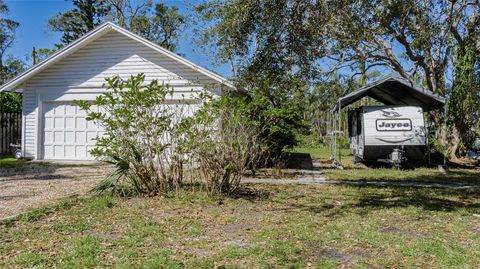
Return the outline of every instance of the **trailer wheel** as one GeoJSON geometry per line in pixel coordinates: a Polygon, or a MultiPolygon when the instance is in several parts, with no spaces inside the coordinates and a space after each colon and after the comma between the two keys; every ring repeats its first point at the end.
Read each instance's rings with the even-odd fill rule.
{"type": "Polygon", "coordinates": [[[392,163],[392,167],[399,170],[402,168],[402,164],[401,163],[393,162],[392,163]]]}

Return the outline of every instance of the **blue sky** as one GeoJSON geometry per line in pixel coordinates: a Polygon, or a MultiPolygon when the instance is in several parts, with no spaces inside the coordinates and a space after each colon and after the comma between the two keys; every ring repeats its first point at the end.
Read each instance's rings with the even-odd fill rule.
{"type": "MultiPolygon", "coordinates": [[[[4,0],[10,10],[8,17],[20,23],[20,26],[17,31],[15,42],[12,47],[7,51],[7,55],[12,55],[24,59],[26,55],[30,55],[33,47],[40,48],[46,47],[50,48],[60,41],[61,34],[50,31],[47,25],[47,20],[59,12],[63,12],[72,8],[71,2],[63,0],[4,0]]],[[[179,41],[179,53],[189,60],[195,63],[212,70],[226,77],[230,74],[229,68],[225,65],[216,65],[212,60],[212,55],[197,47],[192,40],[193,35],[187,30],[179,41]]],[[[178,6],[181,12],[187,15],[190,13],[189,6],[190,1],[176,0],[162,1],[168,5],[173,5],[178,6]]]]}

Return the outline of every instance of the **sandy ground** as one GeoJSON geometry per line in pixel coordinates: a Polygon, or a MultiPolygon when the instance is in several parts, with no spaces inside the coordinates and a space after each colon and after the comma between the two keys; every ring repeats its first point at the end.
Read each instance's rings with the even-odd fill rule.
{"type": "MultiPolygon", "coordinates": [[[[81,195],[86,193],[110,172],[113,167],[99,164],[86,164],[78,165],[78,163],[32,163],[18,167],[10,168],[0,168],[0,219],[16,215],[29,209],[53,203],[61,198],[73,195],[81,195]]],[[[324,184],[345,185],[402,186],[425,187],[457,189],[479,189],[480,185],[456,184],[446,184],[419,182],[402,182],[374,181],[370,182],[338,181],[326,180],[322,173],[318,163],[314,162],[310,169],[288,170],[282,175],[259,174],[254,177],[246,177],[242,179],[242,184],[273,184],[277,185],[304,184],[324,184]]]]}
{"type": "Polygon", "coordinates": [[[96,164],[83,165],[43,163],[30,163],[23,166],[10,168],[0,168],[0,219],[16,215],[29,209],[53,203],[61,198],[72,195],[79,195],[84,194],[103,178],[109,172],[109,167],[96,164]]]}

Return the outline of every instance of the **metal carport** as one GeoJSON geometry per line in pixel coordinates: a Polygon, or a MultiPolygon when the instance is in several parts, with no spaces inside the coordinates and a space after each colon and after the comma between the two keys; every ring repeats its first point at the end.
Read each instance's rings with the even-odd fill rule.
{"type": "MultiPolygon", "coordinates": [[[[338,99],[332,111],[332,113],[338,112],[338,124],[336,124],[335,119],[332,123],[332,159],[334,163],[339,164],[336,159],[336,134],[340,134],[341,118],[340,110],[365,97],[369,97],[385,104],[385,105],[404,106],[419,106],[426,112],[444,108],[446,102],[444,98],[434,93],[416,85],[408,79],[404,78],[397,74],[390,74],[385,76],[338,99]]],[[[340,159],[341,162],[341,154],[340,159]]]]}

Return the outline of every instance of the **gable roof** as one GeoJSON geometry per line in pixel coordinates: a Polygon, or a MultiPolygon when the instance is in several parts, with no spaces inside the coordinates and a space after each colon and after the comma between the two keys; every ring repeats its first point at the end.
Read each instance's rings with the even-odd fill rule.
{"type": "Polygon", "coordinates": [[[16,77],[6,82],[4,85],[0,86],[0,91],[11,91],[18,87],[23,83],[37,74],[80,49],[81,48],[113,30],[135,40],[156,51],[192,69],[205,75],[220,84],[232,89],[236,88],[228,80],[217,74],[191,62],[184,58],[158,45],[135,34],[111,22],[105,22],[83,36],[56,52],[40,63],[31,67],[16,77]]]}
{"type": "Polygon", "coordinates": [[[418,86],[409,80],[404,78],[397,74],[389,74],[370,84],[339,98],[335,106],[331,111],[336,111],[340,108],[342,109],[360,99],[366,96],[368,96],[387,105],[408,106],[418,106],[422,107],[424,111],[429,111],[443,107],[445,103],[445,99],[442,97],[418,86]]]}

